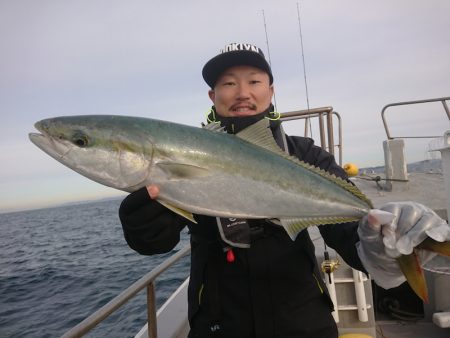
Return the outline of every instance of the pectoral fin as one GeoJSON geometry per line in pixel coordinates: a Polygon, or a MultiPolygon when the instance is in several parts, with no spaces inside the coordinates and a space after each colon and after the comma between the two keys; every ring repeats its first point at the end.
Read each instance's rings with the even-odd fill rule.
{"type": "Polygon", "coordinates": [[[156,165],[163,170],[167,175],[169,179],[190,179],[200,177],[204,177],[209,175],[209,170],[205,168],[189,164],[177,163],[168,163],[161,162],[156,165]]]}
{"type": "Polygon", "coordinates": [[[426,282],[423,270],[420,264],[417,254],[414,252],[409,255],[403,255],[397,258],[397,262],[398,262],[401,270],[405,276],[409,284],[413,290],[424,302],[428,303],[428,294],[426,282]]]}

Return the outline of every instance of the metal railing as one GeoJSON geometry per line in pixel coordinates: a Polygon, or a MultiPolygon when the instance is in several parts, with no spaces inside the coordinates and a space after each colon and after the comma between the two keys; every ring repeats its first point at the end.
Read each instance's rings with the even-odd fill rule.
{"type": "Polygon", "coordinates": [[[390,140],[396,138],[434,138],[441,137],[441,135],[437,136],[404,136],[398,137],[400,136],[394,137],[392,136],[388,127],[387,122],[385,116],[386,110],[391,107],[397,106],[408,105],[427,103],[434,102],[441,102],[450,122],[450,111],[446,101],[450,101],[450,97],[442,97],[440,98],[428,99],[412,101],[401,102],[393,103],[384,106],[381,112],[383,122],[387,137],[390,140]]]}
{"type": "Polygon", "coordinates": [[[308,136],[308,119],[313,118],[318,118],[319,125],[320,143],[322,148],[335,156],[335,148],[338,147],[338,162],[342,167],[342,153],[343,149],[342,140],[342,124],[340,115],[337,112],[333,111],[333,107],[329,106],[330,107],[324,107],[281,113],[280,119],[283,121],[288,121],[301,119],[305,119],[305,129],[304,136],[308,136]],[[336,116],[338,120],[338,144],[335,144],[334,137],[333,116],[336,116]],[[326,123],[325,125],[324,118],[326,118],[326,123]]]}
{"type": "Polygon", "coordinates": [[[190,245],[187,245],[179,251],[171,256],[155,268],[141,278],[98,310],[85,319],[77,325],[65,333],[61,338],[69,338],[82,337],[119,308],[143,289],[147,287],[147,308],[148,330],[148,338],[157,338],[157,331],[156,308],[154,282],[156,278],[183,257],[190,253],[190,245]]]}

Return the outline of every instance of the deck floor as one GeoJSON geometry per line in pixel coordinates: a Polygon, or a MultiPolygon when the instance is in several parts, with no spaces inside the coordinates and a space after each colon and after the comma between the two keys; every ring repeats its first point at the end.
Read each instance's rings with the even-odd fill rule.
{"type": "Polygon", "coordinates": [[[445,338],[450,338],[450,329],[446,329],[440,328],[430,322],[406,323],[395,321],[377,321],[376,324],[377,338],[445,338]]]}

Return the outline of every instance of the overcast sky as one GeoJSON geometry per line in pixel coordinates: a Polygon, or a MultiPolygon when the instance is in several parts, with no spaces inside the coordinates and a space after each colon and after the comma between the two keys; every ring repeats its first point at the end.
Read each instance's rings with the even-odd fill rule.
{"type": "MultiPolygon", "coordinates": [[[[33,124],[43,118],[65,115],[92,114],[118,114],[150,117],[198,126],[210,105],[207,93],[208,88],[201,78],[201,70],[205,62],[229,42],[249,42],[260,46],[268,56],[262,9],[265,14],[271,61],[274,75],[277,107],[280,112],[307,108],[297,12],[297,2],[300,8],[310,107],[332,106],[342,116],[344,136],[344,162],[356,162],[360,167],[383,164],[382,141],[386,138],[380,115],[383,105],[394,102],[450,96],[450,0],[383,0],[377,1],[355,0],[332,0],[200,1],[140,0],[128,1],[108,0],[70,1],[0,0],[0,150],[1,154],[0,197],[0,210],[31,208],[69,201],[115,195],[119,192],[90,181],[58,163],[28,141],[28,133],[34,131],[33,124]]],[[[440,104],[389,111],[389,121],[394,135],[442,135],[450,126],[440,104]]],[[[407,158],[409,162],[428,158],[427,141],[407,143],[407,158]]],[[[289,134],[301,134],[304,126],[287,125],[289,134]]]]}

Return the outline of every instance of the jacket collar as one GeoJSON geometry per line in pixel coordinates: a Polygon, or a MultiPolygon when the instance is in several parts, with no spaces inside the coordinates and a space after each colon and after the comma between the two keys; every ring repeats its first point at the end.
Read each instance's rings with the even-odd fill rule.
{"type": "MultiPolygon", "coordinates": [[[[218,115],[216,111],[214,105],[211,109],[211,112],[208,116],[208,121],[213,121],[220,122],[221,126],[224,127],[227,132],[231,134],[235,134],[242,130],[266,117],[271,118],[271,115],[274,111],[274,107],[271,103],[270,106],[266,110],[261,113],[256,115],[236,117],[225,117],[218,115]]],[[[270,124],[272,131],[280,125],[280,121],[271,119],[270,124]]]]}

